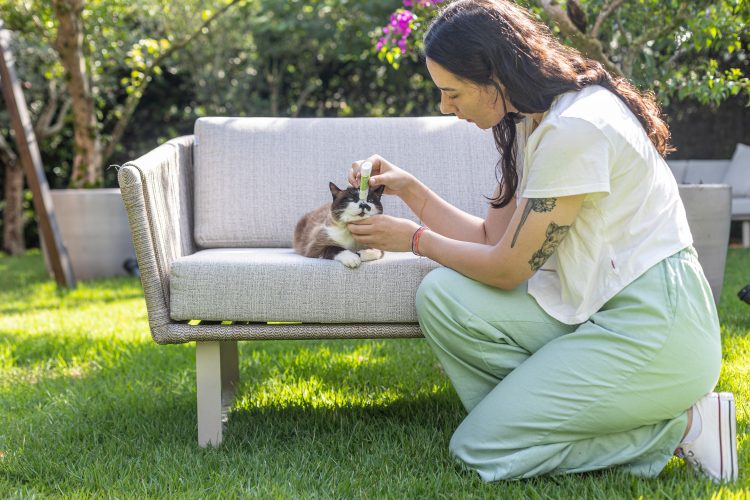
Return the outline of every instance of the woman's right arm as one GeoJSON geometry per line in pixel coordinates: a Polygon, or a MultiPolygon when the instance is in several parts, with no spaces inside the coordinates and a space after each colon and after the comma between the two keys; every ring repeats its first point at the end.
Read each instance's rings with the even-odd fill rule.
{"type": "MultiPolygon", "coordinates": [[[[399,196],[424,224],[437,233],[452,239],[494,245],[502,238],[515,211],[515,203],[511,203],[500,209],[489,208],[486,219],[469,214],[448,203],[411,174],[393,165],[378,155],[366,159],[374,164],[370,181],[371,186],[386,185],[385,193],[399,196]]],[[[349,183],[355,186],[359,185],[359,168],[362,162],[354,162],[349,174],[349,183]]]]}

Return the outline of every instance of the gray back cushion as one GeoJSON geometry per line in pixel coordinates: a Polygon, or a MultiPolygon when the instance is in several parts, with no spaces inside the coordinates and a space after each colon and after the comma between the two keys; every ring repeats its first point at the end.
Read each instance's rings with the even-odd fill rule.
{"type": "Polygon", "coordinates": [[[686,172],[688,168],[688,160],[668,160],[667,162],[670,169],[678,184],[682,183],[686,172]]]}
{"type": "MultiPolygon", "coordinates": [[[[214,118],[197,119],[195,130],[194,182],[195,196],[195,241],[203,248],[232,247],[290,247],[296,222],[304,213],[332,200],[328,185],[331,180],[341,188],[347,187],[347,175],[352,162],[376,153],[415,175],[440,196],[462,209],[479,216],[485,216],[488,205],[485,196],[491,196],[496,185],[495,165],[499,157],[494,145],[492,133],[452,117],[386,118],[214,118]]],[[[384,213],[417,220],[397,197],[383,196],[384,213]]]]}
{"type": "Polygon", "coordinates": [[[732,186],[732,193],[733,197],[746,197],[750,196],[750,146],[738,142],[728,170],[724,182],[732,186]]]}

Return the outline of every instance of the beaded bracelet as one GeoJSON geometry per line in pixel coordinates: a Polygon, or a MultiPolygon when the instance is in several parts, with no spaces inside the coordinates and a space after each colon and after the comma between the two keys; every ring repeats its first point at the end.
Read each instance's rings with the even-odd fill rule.
{"type": "Polygon", "coordinates": [[[420,226],[414,233],[412,237],[412,241],[411,248],[413,254],[419,256],[423,256],[419,251],[419,240],[423,232],[424,232],[430,229],[425,226],[420,226]]]}

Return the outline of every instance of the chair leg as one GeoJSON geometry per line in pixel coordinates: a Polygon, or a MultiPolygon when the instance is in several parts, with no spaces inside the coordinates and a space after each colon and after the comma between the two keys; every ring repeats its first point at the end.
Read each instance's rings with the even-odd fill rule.
{"type": "Polygon", "coordinates": [[[222,394],[222,404],[225,409],[231,406],[234,400],[235,393],[239,380],[239,369],[237,341],[223,341],[220,346],[221,368],[222,394]]]}
{"type": "Polygon", "coordinates": [[[198,341],[196,345],[196,364],[198,435],[199,446],[203,447],[220,445],[223,437],[223,424],[227,416],[227,410],[233,401],[234,391],[239,379],[237,341],[198,341]]]}
{"type": "Polygon", "coordinates": [[[742,245],[746,248],[750,247],[750,220],[746,220],[742,222],[742,245]]]}

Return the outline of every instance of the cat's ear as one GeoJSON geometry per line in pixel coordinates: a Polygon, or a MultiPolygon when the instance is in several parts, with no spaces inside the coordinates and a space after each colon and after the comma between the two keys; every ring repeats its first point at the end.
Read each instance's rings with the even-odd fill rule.
{"type": "Polygon", "coordinates": [[[341,191],[333,182],[329,182],[329,188],[334,199],[337,197],[337,196],[341,191]]]}
{"type": "Polygon", "coordinates": [[[373,196],[376,200],[380,199],[384,191],[385,187],[385,185],[381,185],[376,188],[371,190],[371,192],[373,196]]]}

